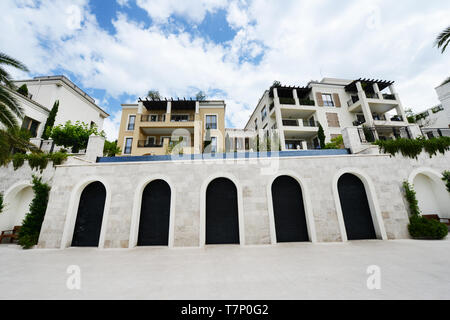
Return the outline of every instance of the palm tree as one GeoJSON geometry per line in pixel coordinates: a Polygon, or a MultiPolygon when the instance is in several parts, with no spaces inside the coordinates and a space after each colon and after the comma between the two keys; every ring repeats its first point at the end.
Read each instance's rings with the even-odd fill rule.
{"type": "Polygon", "coordinates": [[[440,33],[436,39],[435,45],[439,48],[437,49],[441,49],[441,53],[443,53],[446,49],[447,47],[450,43],[450,26],[448,27],[440,33]]]}
{"type": "Polygon", "coordinates": [[[12,90],[16,90],[15,86],[12,81],[10,74],[5,70],[3,66],[10,66],[18,69],[24,71],[28,71],[27,67],[23,64],[17,60],[1,52],[0,53],[0,122],[4,124],[5,126],[10,128],[18,125],[17,121],[14,115],[19,116],[17,117],[22,118],[22,109],[19,105],[15,98],[13,97],[8,89],[12,90]]]}

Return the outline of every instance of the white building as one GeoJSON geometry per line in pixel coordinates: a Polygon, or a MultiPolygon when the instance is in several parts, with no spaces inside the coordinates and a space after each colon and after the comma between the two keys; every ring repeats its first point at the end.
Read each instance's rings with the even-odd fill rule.
{"type": "Polygon", "coordinates": [[[327,142],[340,135],[343,128],[362,125],[370,127],[375,139],[387,139],[401,135],[401,129],[407,126],[406,118],[403,107],[392,81],[372,80],[365,79],[351,80],[324,78],[321,82],[312,81],[305,87],[273,86],[264,93],[245,127],[257,131],[259,135],[268,133],[270,129],[279,129],[279,138],[282,150],[299,149],[314,149],[319,147],[319,140],[317,136],[320,123],[323,127],[327,142]]]}
{"type": "Polygon", "coordinates": [[[30,80],[21,80],[13,82],[19,87],[26,83],[29,94],[28,98],[21,96],[19,100],[24,110],[25,117],[23,125],[26,125],[25,121],[32,123],[33,128],[36,128],[36,137],[41,137],[47,116],[44,120],[42,115],[48,115],[56,100],[60,102],[54,125],[64,124],[69,120],[73,122],[80,121],[89,124],[95,124],[101,130],[103,126],[103,121],[110,115],[96,105],[95,100],[64,76],[46,76],[44,77],[36,77],[30,80]],[[45,109],[38,116],[33,110],[39,105],[45,109]]]}
{"type": "MultiPolygon", "coordinates": [[[[420,113],[416,116],[417,122],[420,126],[424,128],[443,129],[450,129],[450,82],[439,86],[435,89],[441,104],[435,106],[424,111],[420,113]]],[[[450,130],[443,130],[448,134],[450,130]]],[[[433,131],[427,131],[426,134],[433,132],[433,131]]]]}

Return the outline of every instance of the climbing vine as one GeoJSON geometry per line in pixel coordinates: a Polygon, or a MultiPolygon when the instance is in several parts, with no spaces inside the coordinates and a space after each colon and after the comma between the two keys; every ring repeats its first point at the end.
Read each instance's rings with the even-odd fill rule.
{"type": "Polygon", "coordinates": [[[411,236],[416,239],[434,239],[439,240],[445,238],[448,234],[448,229],[446,225],[435,219],[428,219],[423,216],[421,216],[420,211],[416,197],[416,193],[411,185],[406,181],[404,181],[403,184],[406,200],[408,201],[411,215],[410,219],[410,223],[408,226],[408,230],[411,236]]]}
{"type": "Polygon", "coordinates": [[[377,140],[374,144],[379,146],[380,151],[384,153],[388,153],[394,156],[398,153],[400,153],[405,157],[417,159],[421,152],[424,151],[429,154],[430,158],[438,154],[438,153],[445,154],[445,152],[450,150],[450,137],[443,137],[427,139],[421,137],[416,139],[411,139],[401,138],[393,140],[377,140]]]}
{"type": "Polygon", "coordinates": [[[450,191],[450,171],[445,171],[442,173],[443,177],[442,180],[446,183],[446,187],[449,193],[450,191]]]}
{"type": "Polygon", "coordinates": [[[30,167],[34,170],[38,170],[42,172],[47,166],[49,161],[52,161],[54,166],[62,164],[68,157],[67,153],[61,152],[57,152],[50,154],[40,152],[38,153],[33,153],[27,154],[21,153],[17,153],[13,155],[12,160],[14,170],[16,170],[23,166],[26,159],[30,167]]]}

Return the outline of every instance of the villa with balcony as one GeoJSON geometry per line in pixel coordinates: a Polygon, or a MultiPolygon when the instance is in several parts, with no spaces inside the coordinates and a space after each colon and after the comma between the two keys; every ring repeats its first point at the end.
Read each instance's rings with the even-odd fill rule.
{"type": "Polygon", "coordinates": [[[225,101],[210,101],[180,100],[141,100],[136,104],[122,104],[122,116],[119,134],[118,144],[122,151],[122,156],[161,155],[169,154],[176,147],[181,154],[195,154],[202,153],[206,147],[212,152],[223,152],[225,125],[225,101]]]}
{"type": "Polygon", "coordinates": [[[321,81],[311,81],[304,87],[274,85],[264,93],[245,127],[246,130],[254,130],[259,137],[270,135],[272,129],[278,129],[281,150],[315,149],[321,148],[318,136],[319,124],[323,127],[327,142],[340,135],[343,128],[353,126],[368,127],[373,133],[375,139],[390,139],[399,136],[400,129],[407,125],[405,113],[399,97],[391,81],[362,79],[353,80],[325,78],[321,81]]]}

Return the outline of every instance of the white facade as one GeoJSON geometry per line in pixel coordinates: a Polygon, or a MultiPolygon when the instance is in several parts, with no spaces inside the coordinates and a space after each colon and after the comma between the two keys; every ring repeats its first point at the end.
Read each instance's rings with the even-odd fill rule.
{"type": "Polygon", "coordinates": [[[441,104],[434,107],[426,110],[417,115],[421,118],[416,122],[421,126],[427,128],[439,128],[441,129],[450,128],[450,82],[435,88],[436,91],[441,104]]]}
{"type": "MultiPolygon", "coordinates": [[[[105,118],[109,116],[106,112],[96,105],[94,99],[89,96],[64,76],[50,76],[46,77],[36,77],[30,80],[25,80],[15,81],[15,85],[19,87],[26,83],[29,94],[32,100],[42,105],[51,110],[56,100],[60,102],[57,115],[55,121],[55,125],[63,124],[70,120],[73,123],[77,121],[85,122],[89,125],[94,122],[100,130],[103,128],[103,122],[105,118]]],[[[45,125],[45,120],[43,125],[45,125]]]]}
{"type": "MultiPolygon", "coordinates": [[[[19,125],[20,126],[25,125],[24,122],[26,118],[31,119],[35,122],[36,129],[35,132],[37,137],[41,137],[43,133],[44,127],[50,111],[49,109],[33,100],[7,88],[3,87],[6,90],[15,98],[19,105],[22,109],[23,115],[23,120],[16,116],[16,119],[19,125]]],[[[4,127],[1,123],[0,127],[4,127]]]]}
{"type": "Polygon", "coordinates": [[[319,122],[322,126],[326,137],[326,142],[341,134],[343,128],[362,124],[378,129],[378,135],[390,138],[392,134],[392,127],[402,127],[407,126],[406,117],[401,102],[392,82],[368,80],[350,80],[325,78],[319,82],[312,81],[305,87],[274,87],[264,93],[246,126],[245,129],[262,130],[266,132],[272,129],[279,129],[280,143],[283,151],[291,149],[314,149],[320,145],[317,136],[319,122]],[[384,93],[380,88],[390,91],[384,93]]]}

